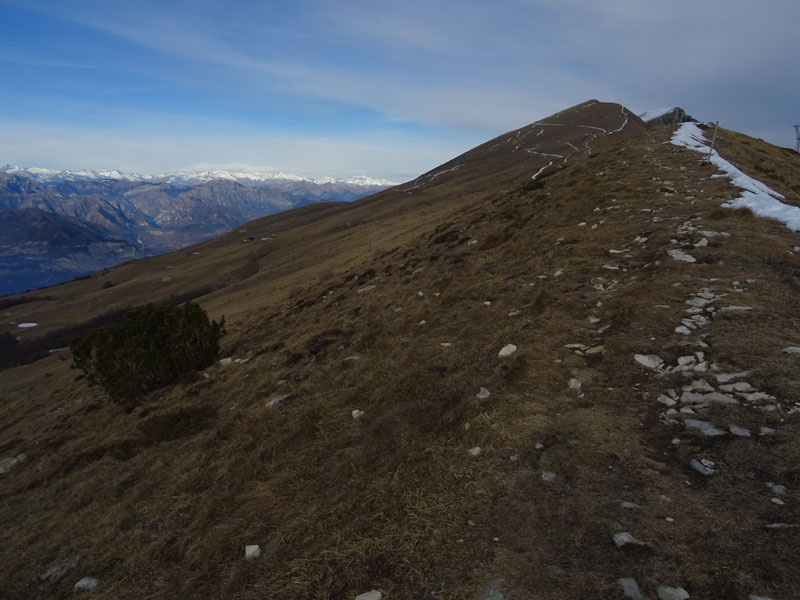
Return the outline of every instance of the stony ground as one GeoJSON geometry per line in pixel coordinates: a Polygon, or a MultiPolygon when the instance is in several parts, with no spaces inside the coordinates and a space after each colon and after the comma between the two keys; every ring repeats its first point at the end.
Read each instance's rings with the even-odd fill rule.
{"type": "MultiPolygon", "coordinates": [[[[98,579],[97,598],[350,598],[374,588],[386,598],[566,599],[613,598],[790,599],[800,595],[800,569],[797,565],[800,490],[798,402],[800,242],[781,224],[718,206],[739,193],[696,154],[669,144],[670,131],[655,129],[542,174],[537,183],[430,204],[428,221],[408,224],[406,237],[374,223],[376,250],[283,287],[279,296],[267,279],[244,279],[228,297],[236,308],[222,362],[196,378],[155,393],[128,415],[71,379],[67,359],[57,354],[35,364],[3,371],[0,579],[8,599],[66,597],[82,576],[98,579]]],[[[750,156],[775,167],[768,182],[797,204],[797,157],[734,134],[722,134],[731,158],[754,177],[750,156]]],[[[318,252],[355,252],[343,240],[318,252]]],[[[222,290],[207,303],[215,311],[224,305],[222,290]]]]}

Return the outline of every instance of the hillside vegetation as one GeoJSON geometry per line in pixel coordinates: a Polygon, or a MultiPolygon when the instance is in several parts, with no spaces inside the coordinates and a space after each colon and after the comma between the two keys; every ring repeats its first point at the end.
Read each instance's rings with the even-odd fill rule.
{"type": "MultiPolygon", "coordinates": [[[[621,106],[590,101],[482,145],[418,179],[349,205],[317,205],[254,221],[229,235],[174,253],[121,266],[4,308],[1,333],[18,333],[15,323],[38,322],[23,338],[41,338],[122,308],[190,294],[214,319],[227,316],[221,356],[230,358],[173,385],[156,389],[128,414],[98,389],[76,381],[65,350],[0,375],[0,491],[0,583],[5,598],[66,598],[84,575],[100,580],[91,598],[349,599],[375,588],[388,600],[449,598],[482,600],[624,598],[619,578],[633,578],[647,599],[676,587],[699,599],[794,598],[800,586],[796,524],[800,524],[800,382],[798,378],[800,251],[797,235],[778,222],[719,206],[740,192],[698,153],[668,143],[674,128],[650,129],[621,106]],[[258,544],[261,555],[245,560],[245,546],[258,544]]],[[[800,206],[798,155],[726,130],[717,137],[720,153],[800,206]]]]}

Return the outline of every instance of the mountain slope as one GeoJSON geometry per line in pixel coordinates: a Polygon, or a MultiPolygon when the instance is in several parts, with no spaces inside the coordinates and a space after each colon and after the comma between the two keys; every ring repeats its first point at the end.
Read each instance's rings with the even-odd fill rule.
{"type": "MultiPolygon", "coordinates": [[[[5,308],[4,333],[20,332],[10,321],[40,323],[21,335],[32,339],[124,306],[212,286],[197,298],[214,316],[227,315],[225,354],[240,361],[155,392],[128,415],[73,379],[64,353],[4,372],[1,384],[2,459],[27,454],[0,479],[3,560],[0,573],[9,597],[67,597],[78,578],[90,574],[103,582],[94,597],[351,598],[374,587],[390,598],[622,598],[618,578],[635,578],[646,597],[657,597],[658,585],[683,587],[695,598],[791,597],[800,582],[793,529],[768,526],[798,523],[797,354],[783,352],[800,340],[795,302],[800,272],[796,235],[779,223],[719,206],[741,192],[695,152],[670,144],[671,128],[648,130],[632,119],[631,130],[591,140],[592,154],[579,150],[530,180],[551,159],[506,146],[505,161],[487,151],[454,173],[419,178],[415,189],[396,188],[352,204],[309,206],[249,223],[241,230],[183,251],[122,266],[5,308]],[[74,557],[63,578],[38,579],[52,564],[74,557]],[[713,461],[714,475],[701,475],[691,461],[713,461]],[[615,545],[613,536],[624,531],[643,542],[615,545]],[[261,557],[246,562],[244,545],[260,544],[261,557]],[[505,359],[497,353],[509,343],[518,349],[505,359]]],[[[797,156],[732,132],[718,133],[719,152],[752,176],[769,166],[762,179],[797,206],[797,156]]],[[[587,123],[624,121],[619,105],[599,104],[564,111],[555,119],[574,119],[571,137],[587,123]]]]}

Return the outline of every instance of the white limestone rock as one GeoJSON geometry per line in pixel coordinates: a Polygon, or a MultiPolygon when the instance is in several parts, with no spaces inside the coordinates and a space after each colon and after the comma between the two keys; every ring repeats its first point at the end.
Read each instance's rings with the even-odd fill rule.
{"type": "Polygon", "coordinates": [[[499,351],[498,356],[500,358],[504,358],[512,355],[517,350],[517,346],[513,344],[507,344],[499,351]]]}

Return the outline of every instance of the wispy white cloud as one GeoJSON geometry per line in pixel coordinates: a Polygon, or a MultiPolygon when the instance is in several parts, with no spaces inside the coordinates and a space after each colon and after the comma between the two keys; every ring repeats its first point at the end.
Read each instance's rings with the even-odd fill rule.
{"type": "Polygon", "coordinates": [[[281,170],[314,177],[359,175],[364,174],[395,180],[410,179],[474,145],[475,140],[463,140],[460,144],[451,140],[434,143],[423,137],[393,132],[375,131],[355,136],[334,138],[308,135],[246,134],[209,133],[201,128],[178,134],[149,130],[121,133],[0,120],[0,164],[10,163],[22,166],[42,166],[65,169],[98,168],[115,168],[130,172],[157,173],[174,170],[192,170],[201,165],[205,168],[222,168],[233,165],[257,165],[262,168],[281,170]]]}

